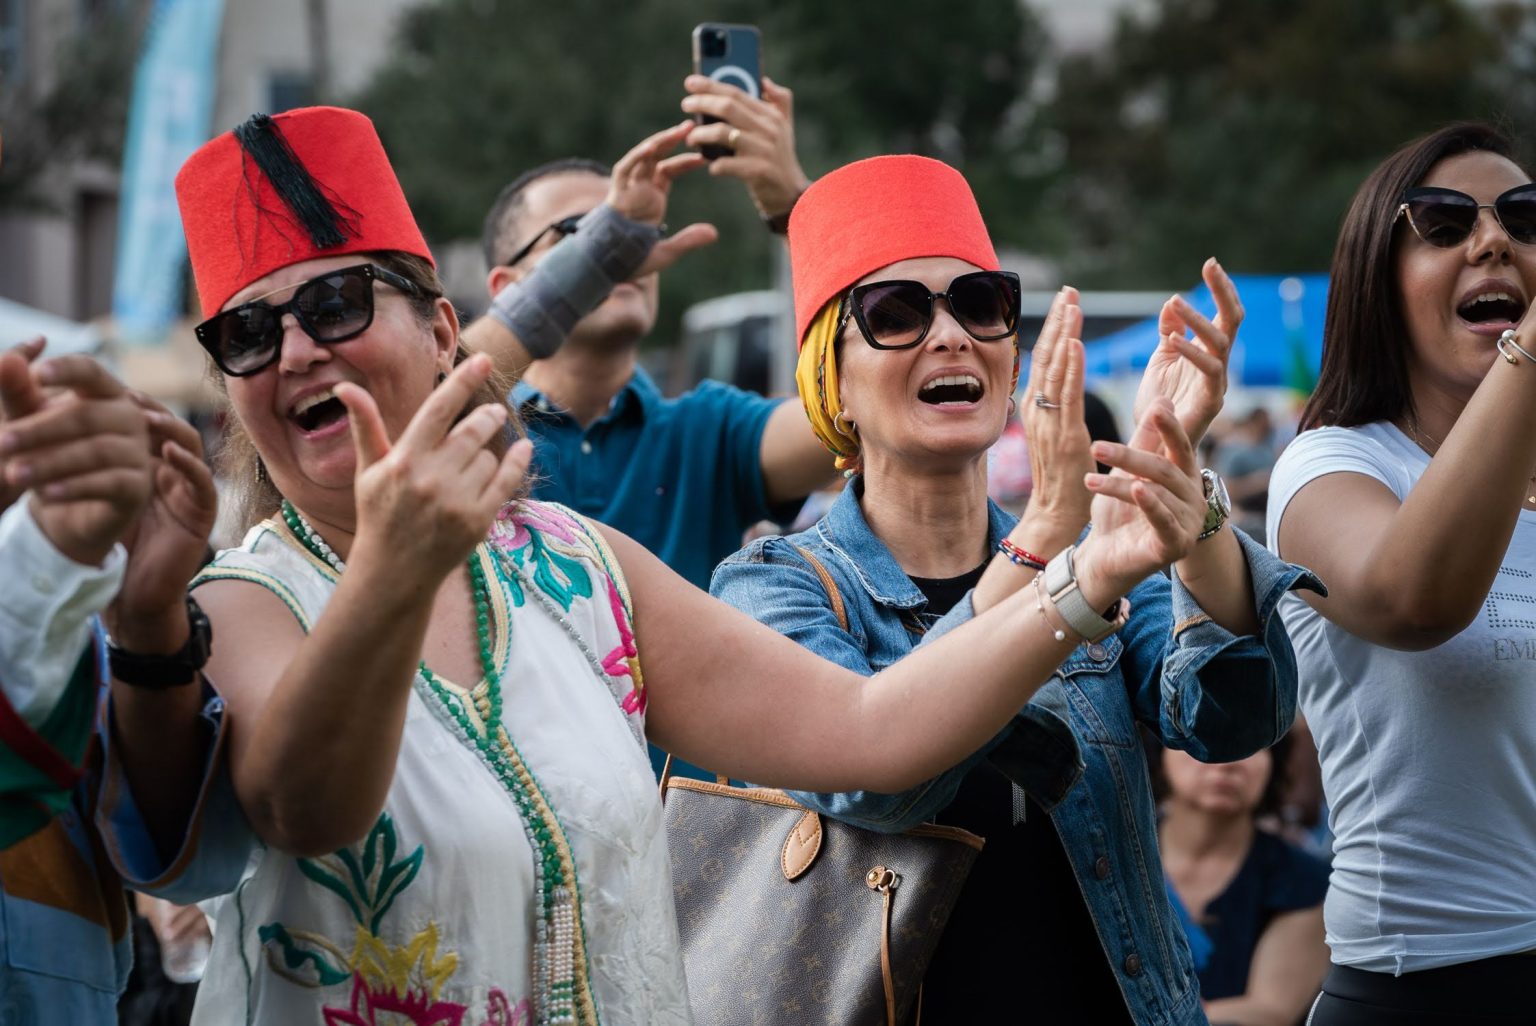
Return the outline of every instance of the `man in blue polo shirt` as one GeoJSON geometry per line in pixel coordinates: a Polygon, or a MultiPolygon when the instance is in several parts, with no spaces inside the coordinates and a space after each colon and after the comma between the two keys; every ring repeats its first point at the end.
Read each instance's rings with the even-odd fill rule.
{"type": "MultiPolygon", "coordinates": [[[[806,495],[832,479],[832,459],[816,440],[801,408],[710,381],[676,399],[665,399],[637,361],[640,344],[656,323],[658,284],[654,273],[617,285],[607,299],[579,321],[555,353],[530,363],[525,349],[490,316],[475,323],[466,338],[492,355],[501,371],[520,378],[510,397],[535,442],[535,497],[563,503],[633,536],[684,577],[704,589],[717,562],[740,547],[743,531],[758,520],[790,518],[806,495]]],[[[770,229],[783,232],[789,209],[808,182],[794,154],[790,92],[765,79],[763,100],[693,75],[683,107],[716,116],[722,121],[693,129],[688,144],[729,144],[736,155],[717,159],[712,171],[742,179],[770,229]]],[[[486,219],[484,242],[492,297],[528,274],[609,192],[609,169],[593,161],[571,158],[531,169],[505,188],[486,219]]]]}

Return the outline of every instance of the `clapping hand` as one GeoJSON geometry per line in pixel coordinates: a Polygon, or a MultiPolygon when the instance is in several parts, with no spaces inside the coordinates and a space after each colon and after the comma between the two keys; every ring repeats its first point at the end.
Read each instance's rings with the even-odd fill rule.
{"type": "Polygon", "coordinates": [[[1032,478],[1030,500],[1024,516],[1033,530],[1047,537],[1075,539],[1088,521],[1091,495],[1083,486],[1084,475],[1095,468],[1089,450],[1091,439],[1084,420],[1084,349],[1080,339],[1083,320],[1077,290],[1067,286],[1056,295],[1033,350],[1020,415],[1026,431],[1032,478]]]}
{"type": "Polygon", "coordinates": [[[1202,276],[1215,300],[1218,312],[1214,322],[1203,316],[1181,296],[1173,296],[1164,305],[1159,316],[1159,342],[1142,377],[1133,408],[1133,418],[1139,422],[1157,396],[1168,399],[1188,439],[1196,446],[1222,408],[1227,385],[1227,371],[1232,345],[1244,316],[1244,309],[1231,279],[1213,256],[1202,267],[1202,276]],[[1191,330],[1195,338],[1186,337],[1191,330]]]}
{"type": "Polygon", "coordinates": [[[6,420],[0,431],[0,459],[3,463],[4,503],[8,506],[21,492],[30,491],[32,512],[43,532],[64,555],[82,564],[99,565],[139,517],[150,497],[152,487],[148,429],[144,413],[117,379],[90,357],[71,355],[34,362],[44,347],[40,339],[0,355],[0,404],[6,420]]]}
{"type": "Polygon", "coordinates": [[[201,439],[197,430],[144,393],[132,392],[131,397],[145,414],[150,439],[152,493],[144,512],[123,538],[129,554],[124,580],[105,617],[114,640],[133,652],[173,652],[184,644],[188,627],[183,598],[188,583],[202,565],[217,514],[217,494],[212,474],[204,461],[201,439]]]}
{"type": "Polygon", "coordinates": [[[369,557],[399,569],[434,588],[485,538],[499,509],[515,495],[531,461],[532,447],[528,439],[517,441],[499,461],[485,445],[505,427],[509,409],[501,402],[481,405],[454,422],[491,371],[490,358],[476,354],[455,368],[418,409],[397,440],[390,440],[375,400],[359,386],[347,382],[336,387],[336,397],[347,407],[357,456],[356,481],[357,534],[352,553],[369,550],[369,557]]]}
{"type": "Polygon", "coordinates": [[[1184,558],[1193,550],[1205,519],[1207,508],[1193,447],[1170,402],[1162,397],[1154,399],[1137,424],[1129,444],[1095,442],[1092,448],[1094,458],[1114,468],[1110,474],[1088,473],[1084,483],[1094,496],[1091,508],[1093,527],[1084,544],[1080,563],[1097,584],[1093,593],[1085,583],[1085,591],[1107,601],[1126,593],[1142,579],[1184,558]]]}

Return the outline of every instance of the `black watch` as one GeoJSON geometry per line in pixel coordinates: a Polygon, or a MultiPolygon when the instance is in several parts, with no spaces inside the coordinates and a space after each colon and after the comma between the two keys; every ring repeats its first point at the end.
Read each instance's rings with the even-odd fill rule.
{"type": "Polygon", "coordinates": [[[186,597],[190,636],[179,651],[168,654],[139,654],[122,649],[109,638],[107,644],[109,664],[113,678],[133,686],[156,690],[182,686],[192,683],[206,663],[211,652],[212,628],[206,615],[189,593],[186,597]]]}

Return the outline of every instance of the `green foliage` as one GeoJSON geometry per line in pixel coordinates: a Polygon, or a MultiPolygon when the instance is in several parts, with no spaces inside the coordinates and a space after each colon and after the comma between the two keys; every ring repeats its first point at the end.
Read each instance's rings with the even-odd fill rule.
{"type": "Polygon", "coordinates": [[[110,166],[121,161],[134,65],[142,26],[136,4],[125,4],[93,16],[80,31],[63,40],[57,58],[57,77],[49,88],[37,93],[20,83],[7,81],[0,74],[0,125],[4,125],[4,158],[0,168],[0,211],[52,209],[44,182],[48,169],[71,161],[98,160],[110,166]]]}
{"type": "MultiPolygon", "coordinates": [[[[790,0],[723,0],[706,8],[686,0],[652,0],[632,6],[585,0],[540,5],[521,0],[444,0],[412,10],[399,31],[395,54],[354,103],[375,119],[423,230],[434,240],[478,236],[482,219],[500,188],[526,167],[573,154],[612,161],[646,135],[681,119],[682,80],[690,68],[690,33],[700,20],[754,23],[763,28],[765,73],[795,90],[800,160],[812,177],[858,156],[897,151],[933,153],[963,168],[979,188],[996,184],[997,203],[982,195],[983,208],[1005,221],[1018,178],[1007,170],[1028,137],[1020,126],[1021,97],[1034,74],[1039,31],[1017,0],[988,0],[947,7],[920,0],[894,0],[878,6],[790,0]]],[[[671,341],[677,316],[687,304],[722,293],[770,285],[775,239],[763,230],[741,183],[698,173],[678,184],[667,220],[674,226],[707,220],[721,229],[722,241],[665,273],[660,341],[671,341]]]]}
{"type": "MultiPolygon", "coordinates": [[[[1084,286],[1157,289],[1190,283],[1204,257],[1215,252],[1234,271],[1289,272],[1326,268],[1342,211],[1359,182],[1392,148],[1445,121],[1476,117],[1502,119],[1518,138],[1536,126],[1536,14],[1523,2],[1468,4],[1455,0],[1158,0],[1141,16],[1124,15],[1104,49],[1047,63],[1049,42],[1027,2],[994,0],[942,5],[926,0],[842,3],[819,0],[724,0],[706,9],[686,0],[617,5],[591,0],[539,5],[522,0],[442,0],[416,9],[403,24],[394,56],[357,102],[377,120],[423,228],[435,239],[474,236],[498,188],[528,166],[570,154],[613,160],[641,137],[676,120],[692,25],[706,19],[755,23],[762,28],[767,73],[795,90],[801,162],[813,177],[850,160],[882,152],[919,152],[942,158],[966,172],[999,245],[1059,259],[1067,279],[1084,286]],[[1042,102],[1036,83],[1055,81],[1052,94],[1042,102]]],[[[679,184],[668,220],[673,226],[706,219],[721,228],[722,242],[666,273],[661,341],[669,341],[680,309],[701,298],[768,284],[775,241],[762,231],[740,183],[699,174],[679,184]]]]}
{"type": "Polygon", "coordinates": [[[1530,93],[1527,86],[1515,90],[1514,61],[1530,52],[1514,42],[1531,19],[1515,5],[1475,8],[1448,0],[1258,0],[1232,5],[1205,0],[1161,0],[1147,20],[1122,19],[1110,48],[1063,62],[1051,119],[1066,144],[1066,172],[1053,192],[1076,240],[1065,261],[1081,284],[1175,284],[1192,279],[1203,257],[1217,253],[1230,269],[1261,273],[1326,269],[1340,217],[1356,186],[1386,154],[1408,140],[1447,121],[1470,118],[1505,119],[1528,128],[1530,111],[1512,108],[1507,97],[1530,93]]]}

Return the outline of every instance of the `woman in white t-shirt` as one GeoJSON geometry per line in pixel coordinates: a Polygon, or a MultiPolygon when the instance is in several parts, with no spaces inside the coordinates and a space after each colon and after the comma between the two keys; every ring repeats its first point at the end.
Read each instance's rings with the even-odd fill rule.
{"type": "Polygon", "coordinates": [[[1285,596],[1281,609],[1299,657],[1303,711],[1317,738],[1336,843],[1325,916],[1333,966],[1309,1021],[1313,1025],[1531,1022],[1533,1013],[1526,981],[1536,970],[1536,577],[1536,331],[1524,317],[1536,291],[1536,184],[1510,157],[1510,142],[1489,126],[1459,123],[1412,142],[1385,160],[1360,187],[1344,220],[1333,263],[1321,375],[1297,435],[1273,471],[1269,500],[1270,546],[1285,559],[1309,566],[1327,583],[1329,595],[1285,596]]]}

